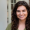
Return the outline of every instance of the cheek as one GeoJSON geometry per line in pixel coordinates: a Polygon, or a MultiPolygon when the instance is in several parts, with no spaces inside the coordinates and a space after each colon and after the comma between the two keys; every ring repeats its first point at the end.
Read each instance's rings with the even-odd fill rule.
{"type": "Polygon", "coordinates": [[[26,18],[28,15],[28,13],[26,12],[24,14],[26,18]]]}
{"type": "Polygon", "coordinates": [[[19,17],[20,13],[18,12],[17,11],[16,16],[19,17]]]}
{"type": "Polygon", "coordinates": [[[17,11],[16,15],[18,16],[19,14],[17,11]]]}

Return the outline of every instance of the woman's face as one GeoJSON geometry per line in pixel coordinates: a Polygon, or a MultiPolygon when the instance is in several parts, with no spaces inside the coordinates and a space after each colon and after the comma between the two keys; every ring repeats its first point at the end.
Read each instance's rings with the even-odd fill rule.
{"type": "Polygon", "coordinates": [[[28,14],[27,10],[25,6],[19,6],[17,9],[16,14],[19,19],[22,20],[26,19],[26,18],[28,14]]]}

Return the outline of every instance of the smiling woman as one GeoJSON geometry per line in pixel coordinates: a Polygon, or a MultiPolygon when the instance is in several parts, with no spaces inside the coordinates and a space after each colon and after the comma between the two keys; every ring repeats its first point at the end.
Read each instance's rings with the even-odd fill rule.
{"type": "Polygon", "coordinates": [[[24,1],[20,1],[16,3],[14,8],[12,12],[12,16],[11,25],[10,23],[6,30],[30,30],[30,8],[28,4],[24,1]]]}

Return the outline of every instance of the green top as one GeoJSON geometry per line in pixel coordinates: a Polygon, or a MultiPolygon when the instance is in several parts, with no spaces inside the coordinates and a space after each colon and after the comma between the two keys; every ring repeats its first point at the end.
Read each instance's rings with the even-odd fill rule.
{"type": "MultiPolygon", "coordinates": [[[[11,23],[7,26],[6,30],[11,30],[11,23]]],[[[26,29],[27,28],[23,29],[26,30],[26,29]]],[[[17,28],[17,30],[18,30],[18,29],[17,28]]]]}

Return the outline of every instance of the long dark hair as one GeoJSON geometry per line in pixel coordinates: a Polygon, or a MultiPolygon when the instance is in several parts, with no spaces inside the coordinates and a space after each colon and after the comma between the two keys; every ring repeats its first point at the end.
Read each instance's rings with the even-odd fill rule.
{"type": "Polygon", "coordinates": [[[12,12],[12,17],[11,24],[12,22],[11,30],[17,30],[18,28],[19,20],[16,15],[16,12],[18,7],[23,5],[24,6],[25,6],[28,12],[28,17],[27,15],[25,26],[26,30],[30,30],[30,8],[28,4],[24,1],[20,1],[16,3],[14,8],[12,12]]]}

